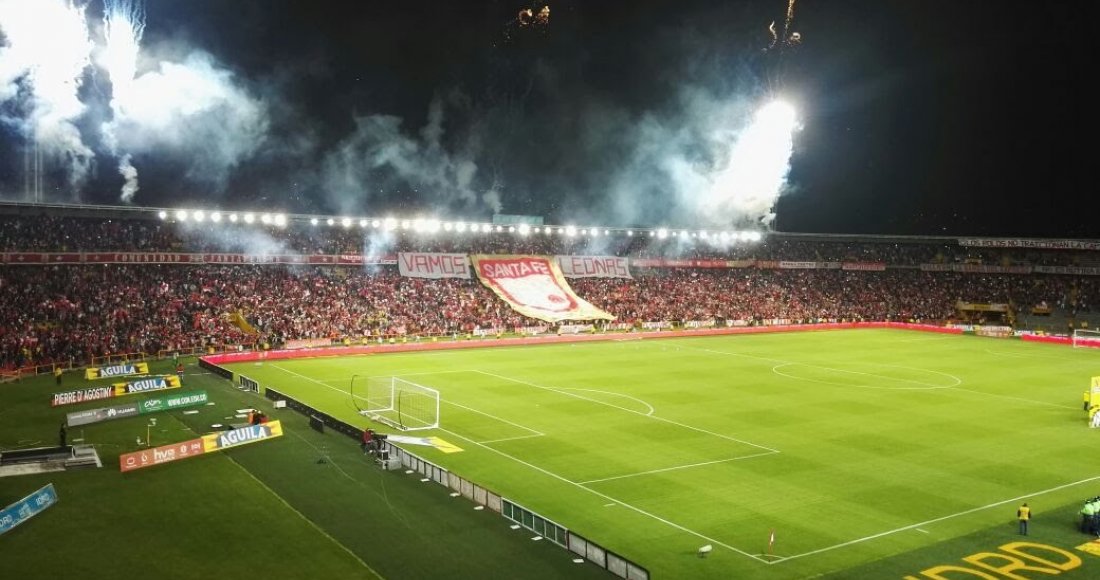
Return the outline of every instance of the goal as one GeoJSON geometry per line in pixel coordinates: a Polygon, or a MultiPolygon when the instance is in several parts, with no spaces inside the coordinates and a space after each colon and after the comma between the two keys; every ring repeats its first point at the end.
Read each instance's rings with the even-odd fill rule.
{"type": "Polygon", "coordinates": [[[1073,348],[1100,348],[1100,331],[1083,329],[1074,329],[1072,339],[1073,348]]]}
{"type": "Polygon", "coordinates": [[[440,394],[437,390],[396,377],[368,377],[357,375],[352,377],[351,390],[352,400],[361,415],[403,431],[431,429],[439,426],[440,406],[440,394]]]}

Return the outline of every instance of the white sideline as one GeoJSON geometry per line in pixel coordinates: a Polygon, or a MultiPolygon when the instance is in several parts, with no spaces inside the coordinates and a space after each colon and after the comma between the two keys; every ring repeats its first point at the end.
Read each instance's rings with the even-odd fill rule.
{"type": "Polygon", "coordinates": [[[535,434],[502,438],[490,440],[481,441],[477,443],[483,444],[487,444],[505,442],[510,441],[527,439],[541,437],[545,435],[541,433],[537,433],[535,434]]]}
{"type": "Polygon", "coordinates": [[[735,438],[696,427],[624,407],[561,390],[557,388],[549,387],[518,379],[481,370],[475,370],[474,372],[548,391],[603,405],[648,418],[723,439],[758,448],[773,453],[779,453],[779,450],[735,438]]]}
{"type": "Polygon", "coordinates": [[[696,467],[736,461],[775,454],[776,452],[767,451],[765,452],[730,458],[696,463],[657,469],[634,473],[578,482],[580,485],[584,485],[653,474],[696,467]]]}
{"type": "Polygon", "coordinates": [[[1019,496],[936,518],[856,539],[844,542],[823,548],[785,557],[784,559],[776,562],[766,562],[771,564],[817,554],[848,546],[900,532],[918,528],[968,514],[1038,496],[1048,493],[1090,482],[1100,480],[1100,475],[1019,496]]]}
{"type": "Polygon", "coordinates": [[[582,485],[557,474],[496,449],[470,439],[460,434],[446,429],[440,428],[439,430],[495,453],[558,480],[571,485],[643,515],[651,518],[710,543],[724,547],[734,552],[761,562],[769,563],[756,555],[744,551],[695,531],[612,497],[582,485]]]}

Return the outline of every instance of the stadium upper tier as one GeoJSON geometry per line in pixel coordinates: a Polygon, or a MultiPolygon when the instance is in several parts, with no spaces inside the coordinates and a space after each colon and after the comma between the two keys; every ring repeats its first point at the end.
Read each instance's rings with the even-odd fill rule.
{"type": "Polygon", "coordinates": [[[412,231],[405,222],[397,222],[392,231],[352,222],[350,226],[294,220],[283,226],[259,223],[217,223],[158,219],[152,214],[93,215],[112,212],[83,211],[81,217],[60,213],[29,213],[23,205],[17,214],[8,206],[9,213],[0,212],[0,252],[133,252],[231,252],[247,254],[356,254],[389,255],[408,251],[429,252],[494,253],[556,255],[610,255],[643,258],[878,262],[893,265],[918,265],[924,263],[976,263],[994,265],[1100,266],[1100,251],[1024,248],[994,248],[963,246],[954,238],[886,237],[771,234],[758,241],[724,238],[712,232],[705,240],[700,233],[688,230],[649,231],[599,230],[597,235],[581,234],[582,228],[574,229],[571,236],[562,228],[552,228],[552,234],[507,232],[412,231]]]}

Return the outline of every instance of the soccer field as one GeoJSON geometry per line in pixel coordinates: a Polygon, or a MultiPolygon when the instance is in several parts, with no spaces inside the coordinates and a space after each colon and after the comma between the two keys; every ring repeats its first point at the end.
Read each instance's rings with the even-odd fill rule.
{"type": "Polygon", "coordinates": [[[441,391],[441,427],[428,432],[464,450],[455,454],[420,446],[409,449],[648,568],[655,577],[801,578],[833,572],[1009,522],[1023,497],[1050,507],[1070,504],[1100,490],[1100,469],[1090,462],[1096,433],[1087,429],[1080,401],[1092,375],[1100,375],[1100,352],[1004,340],[892,330],[848,330],[676,339],[651,339],[557,345],[320,358],[231,365],[232,369],[351,423],[366,427],[348,392],[352,376],[400,377],[441,391]],[[708,558],[698,558],[695,551],[706,543],[715,548],[708,558]],[[775,543],[769,555],[768,538],[774,529],[775,543]]]}

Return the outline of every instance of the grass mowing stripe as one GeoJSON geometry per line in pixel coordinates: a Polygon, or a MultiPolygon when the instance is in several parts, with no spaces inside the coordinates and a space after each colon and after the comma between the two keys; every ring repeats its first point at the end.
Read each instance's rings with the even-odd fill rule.
{"type": "Polygon", "coordinates": [[[376,578],[380,580],[386,580],[383,576],[376,571],[345,545],[334,538],[326,531],[295,508],[283,498],[243,466],[230,456],[227,456],[230,462],[274,497],[288,509],[310,525],[314,529],[357,561],[376,578]]]}
{"type": "MultiPolygon", "coordinates": [[[[476,441],[450,430],[439,428],[440,431],[450,434],[556,479],[603,498],[614,502],[638,513],[656,520],[709,542],[719,545],[744,556],[760,561],[765,561],[757,556],[665,519],[603,493],[588,488],[576,482],[476,441]]],[[[308,376],[274,365],[270,365],[286,372],[328,388],[339,391],[338,388],[308,376]]],[[[659,420],[668,421],[658,417],[647,415],[629,409],[619,408],[627,411],[659,420]]],[[[476,372],[518,382],[514,379],[510,379],[482,371],[476,372]]],[[[771,455],[779,451],[769,450],[771,455]]],[[[720,437],[724,436],[710,433],[720,437]]]]}
{"type": "MultiPolygon", "coordinates": [[[[782,561],[786,561],[817,554],[860,543],[911,529],[917,529],[923,526],[952,519],[957,517],[1035,497],[1090,482],[1100,480],[1100,475],[1092,477],[1007,499],[937,518],[932,519],[872,535],[852,540],[823,548],[785,557],[782,561]]],[[[780,562],[767,562],[771,564],[780,562]]]]}
{"type": "Polygon", "coordinates": [[[611,496],[589,488],[577,482],[572,481],[562,476],[491,447],[484,445],[455,432],[441,428],[439,430],[445,432],[488,450],[553,478],[581,489],[650,518],[709,542],[723,547],[736,553],[763,562],[767,562],[758,556],[752,554],[663,518],[611,496]]]}
{"type": "Polygon", "coordinates": [[[683,428],[706,434],[712,436],[765,450],[771,454],[780,453],[780,451],[772,448],[710,431],[668,419],[619,406],[594,399],[566,392],[553,387],[547,387],[523,380],[500,375],[478,369],[478,373],[548,391],[554,392],[617,409],[683,428]]]}

